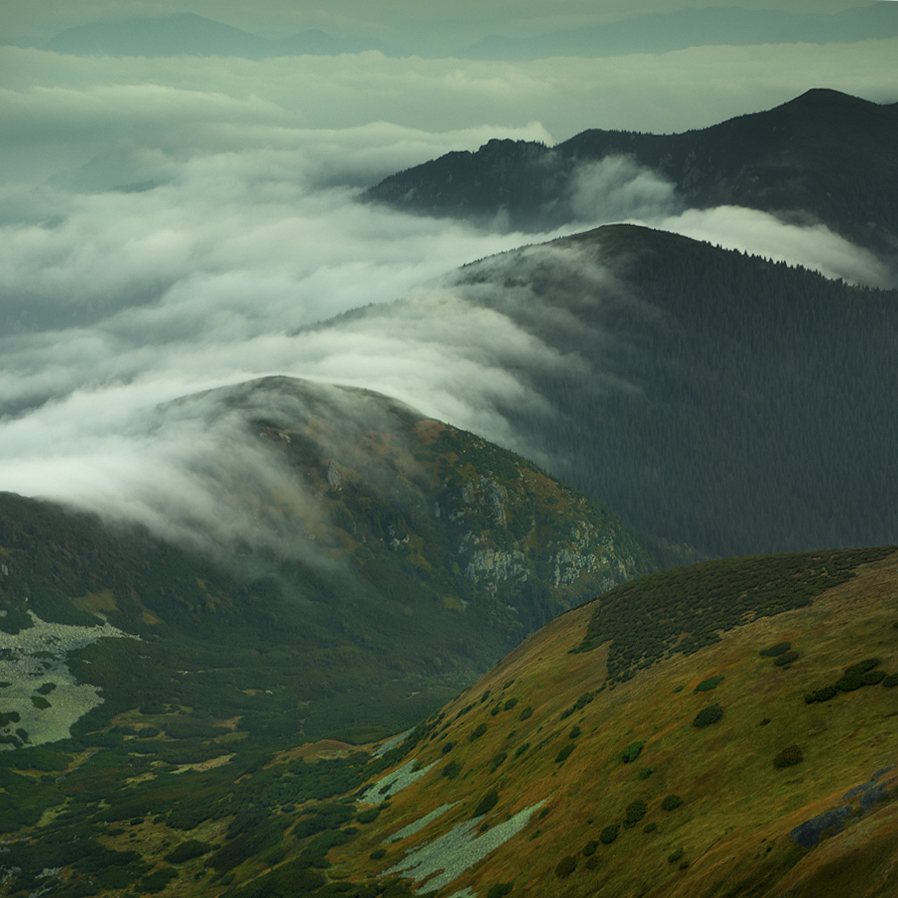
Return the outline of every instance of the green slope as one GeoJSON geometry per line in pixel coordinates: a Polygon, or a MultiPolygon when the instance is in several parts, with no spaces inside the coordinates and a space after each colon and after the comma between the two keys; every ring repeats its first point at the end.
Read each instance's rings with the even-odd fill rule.
{"type": "Polygon", "coordinates": [[[3,819],[8,835],[0,857],[6,895],[25,895],[47,885],[59,896],[145,894],[239,898],[294,898],[298,895],[407,896],[416,893],[476,896],[703,896],[889,896],[898,847],[898,761],[893,733],[898,672],[895,547],[711,561],[635,580],[564,614],[534,634],[470,688],[377,755],[333,741],[276,750],[179,714],[157,719],[158,732],[136,717],[110,732],[92,757],[74,744],[65,753],[34,749],[0,754],[0,784],[23,820],[3,819]],[[191,734],[217,750],[212,764],[175,758],[179,741],[191,734]],[[644,662],[622,677],[619,660],[637,647],[644,662]]]}
{"type": "MultiPolygon", "coordinates": [[[[247,858],[273,858],[298,804],[330,798],[359,785],[389,762],[352,752],[348,741],[325,744],[326,762],[305,764],[298,746],[330,734],[355,743],[404,728],[444,703],[540,624],[602,590],[655,566],[651,553],[608,511],[559,483],[525,460],[371,392],[270,378],[178,401],[159,410],[160,421],[228,419],[236,456],[268,471],[271,490],[251,497],[256,538],[238,530],[233,543],[207,543],[206,555],[170,544],[149,532],[10,494],[0,494],[0,788],[4,804],[0,830],[16,849],[0,848],[2,894],[31,894],[52,874],[58,896],[159,891],[188,860],[220,847],[203,890],[224,888],[247,858]],[[183,842],[190,845],[166,862],[170,847],[183,842]]],[[[328,846],[306,846],[302,869],[318,865],[328,846]]],[[[313,824],[311,835],[347,818],[341,809],[313,824]]]]}
{"type": "MultiPolygon", "coordinates": [[[[426,774],[390,796],[376,820],[332,855],[331,878],[403,868],[420,889],[440,883],[439,865],[455,873],[438,894],[501,894],[551,896],[681,896],[888,895],[892,886],[888,873],[898,854],[898,757],[892,732],[898,679],[898,625],[893,548],[710,562],[640,579],[552,622],[426,724],[423,739],[407,753],[426,774]],[[636,621],[653,636],[665,633],[648,622],[678,615],[680,643],[664,650],[643,639],[644,665],[624,683],[614,660],[633,646],[636,621]],[[495,832],[497,844],[475,863],[478,842],[495,832]],[[629,607],[631,627],[613,626],[624,603],[629,607]],[[692,642],[689,635],[711,629],[714,639],[692,642]],[[584,652],[595,638],[597,626],[604,629],[604,641],[584,652]]],[[[378,801],[378,784],[365,797],[378,801]]]]}

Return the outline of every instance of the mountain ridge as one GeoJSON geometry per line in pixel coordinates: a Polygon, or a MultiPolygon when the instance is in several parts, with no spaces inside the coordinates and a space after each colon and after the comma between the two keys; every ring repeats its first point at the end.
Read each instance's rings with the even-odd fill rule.
{"type": "Polygon", "coordinates": [[[720,205],[737,205],[807,221],[808,216],[895,264],[898,253],[898,202],[880,185],[898,182],[898,164],[891,150],[898,138],[898,103],[881,105],[827,89],[813,89],[773,109],[735,117],[707,128],[666,135],[589,129],[551,148],[534,142],[492,140],[475,152],[456,151],[386,178],[363,194],[363,199],[422,214],[494,221],[501,212],[511,229],[545,231],[576,220],[585,213],[571,205],[581,167],[612,157],[623,157],[669,181],[683,207],[704,209],[720,205]]]}

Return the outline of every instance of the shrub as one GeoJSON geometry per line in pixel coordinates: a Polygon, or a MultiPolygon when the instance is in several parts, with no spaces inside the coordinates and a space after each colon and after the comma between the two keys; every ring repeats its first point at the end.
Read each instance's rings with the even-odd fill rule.
{"type": "Polygon", "coordinates": [[[645,815],[647,811],[647,804],[641,799],[637,799],[628,804],[625,810],[625,825],[632,826],[639,822],[645,815]]]}
{"type": "Polygon", "coordinates": [[[637,779],[640,781],[643,781],[647,779],[651,776],[653,772],[653,768],[645,766],[647,767],[642,767],[637,775],[637,779]]]}
{"type": "Polygon", "coordinates": [[[864,674],[872,670],[880,665],[881,659],[877,657],[872,657],[854,664],[845,669],[845,673],[852,674],[864,674]]]}
{"type": "Polygon", "coordinates": [[[661,806],[663,810],[670,811],[679,807],[683,804],[683,799],[679,796],[675,794],[670,794],[662,800],[661,806]]]}
{"type": "Polygon", "coordinates": [[[555,869],[555,875],[559,878],[566,878],[572,874],[576,868],[577,864],[577,859],[573,856],[567,856],[558,863],[555,869]]]}
{"type": "Polygon", "coordinates": [[[450,779],[456,778],[462,770],[462,764],[456,760],[451,760],[442,769],[441,775],[450,779]]]}
{"type": "Polygon", "coordinates": [[[496,769],[508,758],[507,752],[502,751],[493,757],[490,762],[490,773],[496,772],[496,769]]]}
{"type": "Polygon", "coordinates": [[[646,824],[643,828],[643,833],[649,833],[654,832],[657,828],[657,823],[651,822],[646,824]]]}
{"type": "Polygon", "coordinates": [[[514,881],[506,883],[501,883],[493,885],[487,892],[487,898],[502,898],[513,890],[514,881]]]}
{"type": "Polygon", "coordinates": [[[205,842],[193,839],[179,845],[167,854],[163,859],[170,864],[180,864],[200,856],[211,850],[213,846],[205,842]]]}
{"type": "Polygon", "coordinates": [[[526,752],[530,746],[530,742],[525,742],[516,749],[513,759],[516,759],[526,752]]]}
{"type": "Polygon", "coordinates": [[[378,848],[373,851],[369,854],[369,858],[373,860],[379,860],[383,858],[386,854],[386,850],[383,848],[378,848]]]}
{"type": "Polygon", "coordinates": [[[788,652],[791,648],[791,642],[787,641],[783,641],[775,644],[767,648],[760,651],[759,655],[766,657],[776,657],[788,652]]]}
{"type": "Polygon", "coordinates": [[[674,863],[678,861],[683,857],[684,851],[683,847],[679,847],[669,855],[667,859],[669,863],[674,863]]]}
{"type": "Polygon", "coordinates": [[[582,853],[584,856],[588,857],[594,854],[598,845],[598,842],[594,840],[590,840],[583,848],[582,853]]]}
{"type": "Polygon", "coordinates": [[[829,685],[805,695],[804,700],[806,704],[829,701],[837,695],[839,691],[836,685],[829,685]]]}
{"type": "Polygon", "coordinates": [[[775,666],[782,667],[788,666],[799,658],[799,653],[796,651],[789,651],[775,658],[774,663],[775,666]]]}
{"type": "Polygon", "coordinates": [[[484,723],[480,723],[471,734],[469,738],[471,742],[475,741],[478,738],[482,737],[487,731],[487,725],[484,723]]]}
{"type": "Polygon", "coordinates": [[[887,688],[893,688],[898,685],[898,674],[889,674],[882,680],[882,685],[887,688]]]}
{"type": "Polygon", "coordinates": [[[578,725],[574,725],[569,733],[569,739],[575,739],[581,735],[581,729],[578,725]]]}
{"type": "Polygon", "coordinates": [[[472,817],[479,817],[488,813],[498,802],[498,792],[494,789],[484,794],[480,801],[472,813],[472,817]]]}
{"type": "Polygon", "coordinates": [[[618,837],[620,827],[616,824],[610,824],[601,830],[599,837],[600,842],[607,845],[613,843],[618,837]]]}
{"type": "Polygon", "coordinates": [[[698,713],[693,721],[692,726],[698,728],[703,728],[715,723],[721,719],[723,715],[723,710],[719,705],[715,704],[703,709],[698,713]]]}
{"type": "Polygon", "coordinates": [[[532,707],[528,706],[521,711],[519,715],[519,720],[523,721],[527,719],[532,716],[533,712],[532,707]]]}
{"type": "Polygon", "coordinates": [[[518,703],[518,699],[514,697],[510,698],[504,703],[503,710],[507,711],[512,709],[518,703]]]}
{"type": "Polygon", "coordinates": [[[713,676],[700,682],[694,689],[694,693],[709,691],[715,689],[724,678],[721,674],[716,676],[713,676]]]}
{"type": "Polygon", "coordinates": [[[443,754],[447,754],[449,752],[454,748],[456,743],[452,741],[448,741],[442,746],[441,751],[443,754]]]}
{"type": "Polygon", "coordinates": [[[594,700],[595,694],[596,693],[588,691],[579,697],[575,703],[569,708],[564,710],[561,714],[561,719],[563,720],[577,711],[581,710],[588,704],[594,700]]]}
{"type": "Polygon", "coordinates": [[[568,742],[557,754],[555,760],[556,763],[562,763],[568,758],[574,749],[576,743],[572,742],[568,742]]]}
{"type": "Polygon", "coordinates": [[[793,744],[786,747],[779,752],[773,761],[774,767],[780,769],[796,765],[802,762],[803,758],[803,753],[801,749],[798,745],[793,744]]]}
{"type": "Polygon", "coordinates": [[[862,677],[863,685],[875,685],[883,681],[886,676],[885,672],[881,670],[872,670],[863,674],[862,677]]]}
{"type": "Polygon", "coordinates": [[[621,756],[620,760],[625,764],[630,763],[636,760],[642,752],[644,745],[642,742],[637,741],[630,744],[625,750],[621,756]]]}
{"type": "Polygon", "coordinates": [[[676,694],[682,692],[684,688],[682,684],[677,686],[671,691],[676,694]]]}

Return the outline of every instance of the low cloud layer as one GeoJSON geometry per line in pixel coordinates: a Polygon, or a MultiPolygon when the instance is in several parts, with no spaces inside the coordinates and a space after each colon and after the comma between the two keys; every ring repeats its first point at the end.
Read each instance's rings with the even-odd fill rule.
{"type": "MultiPolygon", "coordinates": [[[[0,489],[55,498],[143,521],[158,531],[179,536],[205,527],[222,543],[257,525],[235,484],[243,477],[255,489],[287,489],[284,472],[260,462],[232,419],[159,418],[153,408],[176,397],[268,374],[286,374],[370,387],[515,447],[496,407],[531,403],[535,414],[550,413],[513,371],[526,363],[545,369],[579,364],[577,358],[561,358],[498,311],[479,308],[441,278],[463,263],[553,235],[495,233],[452,221],[408,216],[355,202],[359,191],[387,174],[455,149],[475,149],[491,137],[554,141],[591,126],[677,131],[780,102],[821,83],[881,100],[888,89],[876,56],[895,50],[871,47],[717,49],[620,60],[547,60],[518,65],[360,56],[279,60],[119,60],[64,57],[2,47],[0,166],[0,489]],[[402,298],[425,298],[388,326],[373,328],[350,315],[337,327],[311,325],[357,307],[402,298]]],[[[812,265],[839,276],[868,272],[869,263],[828,232],[783,225],[742,209],[683,214],[667,184],[621,159],[585,170],[580,185],[583,225],[636,219],[733,246],[812,265]]]]}

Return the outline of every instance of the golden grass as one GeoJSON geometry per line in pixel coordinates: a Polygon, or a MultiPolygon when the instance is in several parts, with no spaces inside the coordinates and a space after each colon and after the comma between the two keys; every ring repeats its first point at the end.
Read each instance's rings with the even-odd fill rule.
{"type": "Polygon", "coordinates": [[[809,853],[794,846],[788,834],[798,824],[841,803],[847,789],[867,780],[876,769],[898,762],[898,691],[869,686],[821,704],[806,705],[804,694],[836,680],[846,666],[873,654],[881,658],[883,670],[898,672],[898,584],[895,555],[861,569],[857,577],[818,597],[811,606],[753,622],[722,635],[722,641],[686,657],[676,655],[615,688],[604,689],[606,649],[568,655],[583,639],[591,609],[576,608],[539,631],[445,709],[443,723],[413,752],[422,765],[444,759],[440,749],[447,739],[457,744],[445,758],[463,763],[462,773],[453,781],[439,775],[443,764],[402,792],[358,840],[334,852],[336,871],[356,878],[387,867],[406,850],[466,819],[485,791],[496,787],[501,800],[485,820],[497,822],[544,798],[548,804],[519,835],[454,882],[453,889],[469,886],[483,895],[493,883],[515,880],[515,895],[677,898],[775,894],[796,887],[795,895],[836,896],[850,893],[825,883],[863,880],[866,891],[851,890],[852,895],[876,895],[882,877],[898,879],[898,819],[894,805],[881,804],[809,853]],[[581,849],[609,823],[622,823],[625,806],[637,797],[647,801],[648,815],[609,846],[599,844],[591,871],[581,849]],[[460,803],[425,829],[388,850],[387,859],[376,864],[366,857],[389,834],[445,802],[460,803]],[[790,640],[801,657],[787,669],[778,668],[758,650],[781,640],[790,640]],[[777,771],[771,761],[784,746],[800,744],[806,760],[797,766],[777,771]],[[699,731],[690,724],[699,710],[715,702],[725,709],[721,721],[699,731]],[[575,723],[582,730],[573,753],[560,765],[555,759],[575,723]],[[553,869],[565,855],[577,856],[577,870],[561,881],[553,869]],[[563,721],[560,714],[588,690],[596,693],[593,701],[563,721]],[[636,739],[645,745],[635,763],[621,764],[620,753],[636,739]],[[672,792],[682,796],[685,804],[669,813],[661,809],[661,799],[672,792]],[[696,684],[716,674],[725,677],[714,690],[693,694],[696,684]],[[489,761],[503,750],[509,757],[491,774],[489,761]],[[490,710],[515,696],[516,706],[491,716],[490,710]],[[488,732],[472,743],[469,734],[484,722],[488,732]],[[668,856],[682,845],[682,861],[668,863],[668,856]],[[531,748],[516,760],[513,752],[526,741],[531,748]],[[646,765],[655,771],[643,781],[636,774],[646,765]],[[522,722],[518,715],[529,704],[533,715],[522,722]],[[644,834],[643,825],[655,822],[658,830],[644,834]],[[457,713],[472,702],[475,707],[456,720],[457,713]]]}

